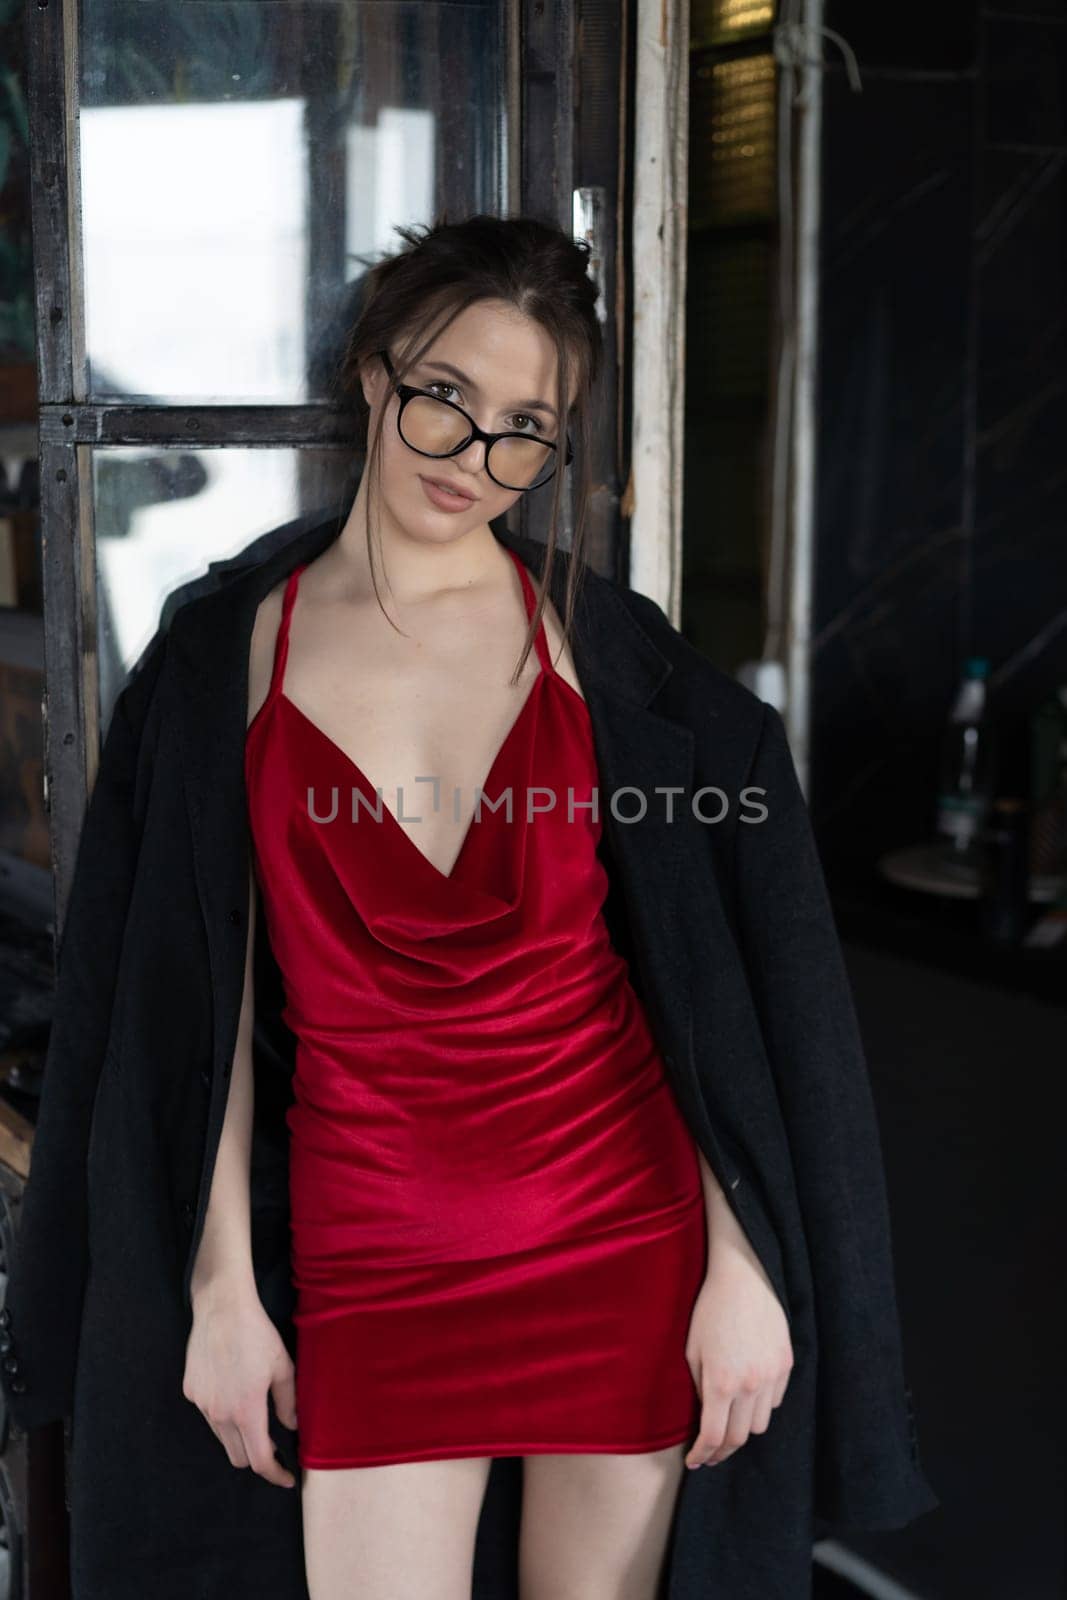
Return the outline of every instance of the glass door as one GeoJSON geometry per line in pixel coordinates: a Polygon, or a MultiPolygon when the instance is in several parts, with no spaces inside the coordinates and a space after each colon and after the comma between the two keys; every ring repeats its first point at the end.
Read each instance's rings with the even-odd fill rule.
{"type": "Polygon", "coordinates": [[[626,7],[610,0],[293,0],[70,0],[28,9],[46,680],[46,766],[58,926],[61,922],[74,848],[111,706],[174,590],[268,531],[299,517],[325,515],[349,497],[360,468],[350,415],[332,384],[368,266],[402,242],[393,229],[478,211],[546,215],[579,232],[594,224],[608,358],[595,424],[596,548],[608,565],[623,469],[616,334],[621,325],[614,226],[627,79],[626,7]]]}
{"type": "Polygon", "coordinates": [[[506,10],[491,0],[463,4],[296,0],[270,5],[228,0],[144,4],[144,0],[82,0],[77,45],[76,177],[79,318],[72,328],[72,379],[76,398],[108,407],[101,441],[83,451],[96,572],[100,711],[103,723],[130,666],[154,631],[162,602],[174,588],[262,532],[343,496],[356,458],[345,447],[345,417],[323,418],[367,264],[400,244],[395,226],[428,223],[436,214],[503,210],[507,201],[506,10]],[[188,415],[189,407],[213,409],[208,419],[188,415]]]}

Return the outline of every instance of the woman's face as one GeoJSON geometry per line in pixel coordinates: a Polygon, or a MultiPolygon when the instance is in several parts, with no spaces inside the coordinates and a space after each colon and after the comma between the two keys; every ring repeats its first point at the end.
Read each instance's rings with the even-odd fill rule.
{"type": "MultiPolygon", "coordinates": [[[[502,301],[482,301],[466,308],[433,343],[403,381],[459,405],[486,432],[510,431],[560,444],[557,472],[563,470],[565,430],[558,417],[555,346],[543,327],[502,301]]],[[[398,432],[396,418],[400,403],[379,357],[364,365],[361,384],[375,423],[379,406],[386,406],[383,431],[381,493],[386,513],[411,535],[449,540],[497,518],[518,500],[523,490],[502,488],[485,471],[486,444],[476,439],[457,455],[433,460],[408,446],[398,432]],[[453,503],[436,500],[427,479],[460,487],[471,498],[453,503]]],[[[501,473],[494,455],[494,472],[501,473]]]]}

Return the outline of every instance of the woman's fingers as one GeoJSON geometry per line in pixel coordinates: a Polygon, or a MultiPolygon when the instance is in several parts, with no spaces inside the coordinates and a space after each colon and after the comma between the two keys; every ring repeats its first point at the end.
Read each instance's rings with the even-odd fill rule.
{"type": "Polygon", "coordinates": [[[208,1422],[213,1431],[222,1444],[232,1465],[237,1468],[246,1468],[249,1464],[240,1429],[234,1422],[208,1422]]]}
{"type": "Polygon", "coordinates": [[[711,1391],[703,1401],[700,1431],[685,1458],[685,1466],[715,1465],[725,1460],[744,1444],[752,1433],[764,1433],[769,1429],[772,1412],[780,1402],[788,1382],[788,1373],[783,1378],[763,1385],[756,1391],[737,1390],[733,1394],[711,1391]]]}
{"type": "Polygon", "coordinates": [[[750,1428],[751,1433],[764,1433],[768,1430],[774,1405],[774,1386],[768,1383],[760,1391],[754,1399],[750,1428]]]}
{"type": "Polygon", "coordinates": [[[742,1392],[734,1396],[730,1406],[726,1424],[720,1444],[713,1452],[707,1463],[709,1465],[716,1465],[730,1456],[746,1442],[749,1436],[753,1409],[754,1397],[750,1394],[742,1392]]]}
{"type": "Polygon", "coordinates": [[[702,1406],[700,1428],[698,1435],[684,1458],[686,1467],[694,1467],[709,1464],[726,1431],[731,1405],[731,1396],[720,1392],[710,1384],[704,1384],[702,1391],[702,1406]]]}
{"type": "Polygon", "coordinates": [[[275,1447],[269,1433],[267,1407],[265,1401],[254,1414],[250,1409],[234,1420],[211,1422],[210,1426],[222,1444],[232,1465],[236,1468],[250,1468],[268,1481],[280,1486],[295,1486],[295,1477],[275,1458],[275,1447]]]}
{"type": "Polygon", "coordinates": [[[255,1413],[243,1421],[242,1428],[243,1443],[250,1465],[255,1472],[266,1480],[279,1486],[293,1487],[295,1483],[294,1475],[276,1459],[274,1443],[269,1434],[267,1400],[265,1395],[255,1413]]]}
{"type": "Polygon", "coordinates": [[[286,1366],[277,1373],[271,1385],[271,1393],[278,1418],[284,1426],[295,1431],[297,1427],[297,1420],[295,1386],[295,1369],[290,1359],[286,1366]]]}

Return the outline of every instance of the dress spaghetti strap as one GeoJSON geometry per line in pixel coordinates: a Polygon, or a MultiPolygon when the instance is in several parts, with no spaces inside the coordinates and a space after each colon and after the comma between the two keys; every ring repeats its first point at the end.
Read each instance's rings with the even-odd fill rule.
{"type": "Polygon", "coordinates": [[[288,655],[289,643],[290,620],[296,596],[299,579],[306,563],[298,565],[290,574],[283,595],[282,612],[275,644],[274,657],[271,681],[264,707],[270,705],[280,694],[288,655]]]}
{"type": "MultiPolygon", "coordinates": [[[[536,594],[524,564],[516,553],[505,546],[512,557],[518,570],[521,580],[528,622],[532,617],[537,605],[536,594]]],[[[555,669],[551,661],[543,615],[535,639],[538,656],[542,667],[548,677],[555,675],[555,669]]]]}

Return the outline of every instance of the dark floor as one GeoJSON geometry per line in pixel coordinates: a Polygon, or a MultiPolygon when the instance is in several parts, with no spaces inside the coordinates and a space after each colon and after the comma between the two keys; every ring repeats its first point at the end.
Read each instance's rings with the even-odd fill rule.
{"type": "Polygon", "coordinates": [[[920,1600],[1065,1600],[1063,1353],[1067,1346],[1061,1274],[1064,1203],[1064,1133],[1059,1099],[1067,1052],[1067,1009],[894,956],[846,945],[846,953],[879,1111],[891,1204],[906,1367],[914,1393],[921,1458],[942,1505],[904,1530],[848,1542],[920,1600]]]}
{"type": "Polygon", "coordinates": [[[837,1574],[816,1566],[813,1579],[812,1600],[858,1600],[863,1592],[837,1574]]]}

